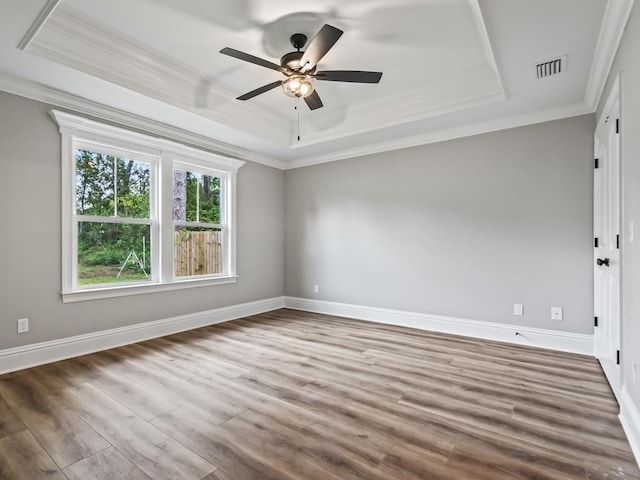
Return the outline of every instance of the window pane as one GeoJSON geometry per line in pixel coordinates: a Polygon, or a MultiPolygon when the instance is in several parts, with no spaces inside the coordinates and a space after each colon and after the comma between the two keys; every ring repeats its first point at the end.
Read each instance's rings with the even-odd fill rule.
{"type": "Polygon", "coordinates": [[[150,180],[150,164],[148,163],[116,157],[117,171],[117,189],[116,193],[117,201],[117,217],[142,218],[149,218],[150,180]]]}
{"type": "Polygon", "coordinates": [[[77,214],[108,216],[114,216],[114,165],[113,158],[103,154],[77,149],[76,154],[76,210],[77,214]]]}
{"type": "Polygon", "coordinates": [[[78,285],[117,283],[137,281],[151,281],[150,229],[149,225],[78,222],[78,285]]]}
{"type": "Polygon", "coordinates": [[[176,170],[174,171],[173,194],[173,220],[178,221],[183,221],[220,224],[220,178],[195,172],[176,170]]]}
{"type": "Polygon", "coordinates": [[[175,233],[174,250],[174,272],[176,277],[197,276],[218,274],[222,273],[222,232],[218,229],[209,229],[194,227],[176,227],[175,233]]]}
{"type": "Polygon", "coordinates": [[[76,153],[76,213],[83,215],[113,216],[139,218],[149,218],[150,164],[115,156],[78,149],[76,153]]]}

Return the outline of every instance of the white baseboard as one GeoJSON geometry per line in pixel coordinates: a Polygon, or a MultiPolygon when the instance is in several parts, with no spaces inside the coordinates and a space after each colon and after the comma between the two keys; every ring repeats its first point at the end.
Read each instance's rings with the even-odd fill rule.
{"type": "Polygon", "coordinates": [[[592,335],[533,328],[449,317],[340,303],[293,297],[284,297],[284,303],[286,308],[333,315],[374,322],[446,333],[550,349],[594,356],[594,336],[592,335]]]}
{"type": "Polygon", "coordinates": [[[425,314],[292,297],[275,297],[267,299],[124,327],[13,348],[0,351],[0,374],[6,373],[146,340],[278,309],[283,307],[356,319],[401,326],[552,349],[569,352],[593,355],[593,336],[589,335],[547,330],[425,314]]]}
{"type": "Polygon", "coordinates": [[[640,411],[626,388],[623,386],[620,398],[620,420],[638,465],[640,466],[640,411]]]}
{"type": "Polygon", "coordinates": [[[190,314],[87,334],[70,337],[8,349],[0,350],[0,374],[6,373],[125,345],[180,332],[278,309],[284,306],[283,296],[267,299],[190,314]]]}

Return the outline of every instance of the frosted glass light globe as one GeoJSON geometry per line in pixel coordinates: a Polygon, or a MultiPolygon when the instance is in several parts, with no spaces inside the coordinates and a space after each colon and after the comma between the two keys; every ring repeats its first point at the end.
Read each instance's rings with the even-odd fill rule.
{"type": "Polygon", "coordinates": [[[292,97],[303,98],[313,94],[314,88],[308,77],[300,75],[294,75],[283,82],[282,87],[286,95],[292,97]]]}

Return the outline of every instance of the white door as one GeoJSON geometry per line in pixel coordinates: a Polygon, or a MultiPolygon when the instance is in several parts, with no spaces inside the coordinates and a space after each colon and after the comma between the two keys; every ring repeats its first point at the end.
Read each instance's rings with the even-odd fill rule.
{"type": "Polygon", "coordinates": [[[619,124],[620,118],[619,81],[617,81],[611,93],[602,115],[597,124],[594,141],[596,164],[594,176],[594,310],[596,324],[595,331],[595,343],[596,355],[617,398],[620,394],[621,382],[620,355],[621,336],[620,323],[620,249],[622,240],[620,236],[620,145],[619,124]]]}

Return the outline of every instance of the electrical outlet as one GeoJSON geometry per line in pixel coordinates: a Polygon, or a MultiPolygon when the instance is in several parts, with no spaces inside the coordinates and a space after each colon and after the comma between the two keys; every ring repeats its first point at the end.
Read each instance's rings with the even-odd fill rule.
{"type": "Polygon", "coordinates": [[[518,316],[522,316],[523,314],[523,304],[514,304],[514,307],[513,314],[518,316]]]}
{"type": "Polygon", "coordinates": [[[554,320],[563,320],[563,312],[562,307],[551,307],[551,319],[554,320]]]}
{"type": "Polygon", "coordinates": [[[29,319],[27,318],[22,318],[24,319],[19,319],[17,322],[18,329],[18,333],[25,333],[29,331],[29,319]]]}
{"type": "Polygon", "coordinates": [[[319,285],[314,285],[314,293],[319,293],[319,285]]]}

